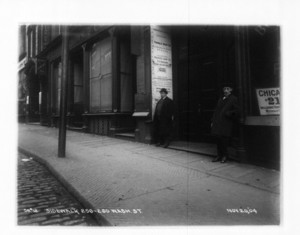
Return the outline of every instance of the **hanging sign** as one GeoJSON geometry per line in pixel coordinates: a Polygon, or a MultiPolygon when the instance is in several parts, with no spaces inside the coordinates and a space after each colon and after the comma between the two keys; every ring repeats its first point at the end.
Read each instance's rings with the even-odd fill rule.
{"type": "Polygon", "coordinates": [[[170,34],[166,28],[162,26],[151,26],[151,73],[152,95],[152,110],[153,110],[152,114],[154,114],[155,107],[157,102],[160,98],[160,94],[159,92],[161,88],[166,88],[168,92],[168,96],[171,98],[173,97],[172,80],[172,51],[171,38],[170,34]]]}
{"type": "Polygon", "coordinates": [[[264,89],[256,89],[256,91],[258,102],[260,113],[260,115],[280,115],[280,89],[278,88],[266,88],[264,89]]]}

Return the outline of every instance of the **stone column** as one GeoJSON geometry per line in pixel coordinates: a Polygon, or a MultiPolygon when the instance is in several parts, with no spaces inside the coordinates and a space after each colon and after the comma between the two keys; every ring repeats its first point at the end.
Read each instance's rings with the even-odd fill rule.
{"type": "Polygon", "coordinates": [[[246,26],[236,26],[235,29],[235,40],[236,62],[236,69],[237,77],[236,75],[237,82],[237,86],[239,97],[238,97],[240,109],[239,128],[239,141],[237,149],[237,155],[241,162],[247,162],[247,154],[245,148],[245,134],[244,129],[245,125],[245,121],[247,114],[249,101],[249,97],[248,84],[250,80],[249,72],[250,70],[248,40],[248,30],[246,26]]]}
{"type": "MultiPolygon", "coordinates": [[[[89,91],[90,84],[89,77],[89,50],[88,52],[86,43],[82,45],[83,53],[83,103],[84,114],[88,114],[89,112],[89,100],[90,102],[89,91]]],[[[88,120],[87,116],[84,115],[83,122],[83,128],[85,132],[88,132],[88,120]]]]}
{"type": "Polygon", "coordinates": [[[109,29],[110,37],[111,35],[112,49],[112,111],[115,112],[119,112],[120,110],[120,61],[120,48],[119,43],[118,32],[116,27],[109,29]]]}

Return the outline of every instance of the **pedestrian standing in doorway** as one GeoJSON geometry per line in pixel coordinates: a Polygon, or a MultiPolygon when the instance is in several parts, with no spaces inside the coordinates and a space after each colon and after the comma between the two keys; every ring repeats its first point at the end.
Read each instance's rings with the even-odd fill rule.
{"type": "Polygon", "coordinates": [[[217,157],[212,161],[214,162],[221,161],[221,163],[225,163],[228,158],[228,151],[227,149],[229,145],[233,132],[233,128],[234,124],[237,120],[239,111],[237,98],[232,94],[233,89],[231,84],[227,84],[223,86],[223,97],[218,100],[217,106],[213,115],[211,126],[211,132],[217,139],[217,157]]]}
{"type": "Polygon", "coordinates": [[[157,147],[158,146],[162,145],[165,149],[169,146],[171,138],[171,134],[172,130],[174,114],[174,107],[172,99],[171,99],[167,96],[168,92],[165,88],[161,88],[160,93],[161,99],[157,102],[154,115],[154,128],[153,132],[154,136],[154,141],[157,147]]]}

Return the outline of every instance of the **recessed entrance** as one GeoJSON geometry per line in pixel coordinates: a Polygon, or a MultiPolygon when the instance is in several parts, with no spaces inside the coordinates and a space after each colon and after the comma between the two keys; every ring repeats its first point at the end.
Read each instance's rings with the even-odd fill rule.
{"type": "Polygon", "coordinates": [[[71,72],[70,70],[71,83],[72,89],[70,89],[70,109],[71,113],[70,120],[70,127],[82,127],[83,123],[83,120],[82,115],[84,111],[83,108],[83,56],[82,52],[78,52],[72,56],[71,59],[71,72]]]}
{"type": "Polygon", "coordinates": [[[212,116],[218,100],[221,94],[221,89],[223,81],[229,81],[235,85],[235,64],[233,27],[223,28],[215,26],[194,26],[186,27],[185,32],[182,27],[179,31],[181,36],[172,37],[177,41],[174,43],[177,47],[175,49],[177,58],[175,59],[177,67],[177,86],[178,130],[178,139],[183,141],[196,142],[212,142],[213,139],[210,133],[212,116]]]}

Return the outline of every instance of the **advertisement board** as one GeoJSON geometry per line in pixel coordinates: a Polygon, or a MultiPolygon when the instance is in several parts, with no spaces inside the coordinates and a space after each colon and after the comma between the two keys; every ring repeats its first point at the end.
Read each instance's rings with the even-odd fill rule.
{"type": "Polygon", "coordinates": [[[172,47],[170,34],[166,28],[162,26],[151,26],[151,73],[152,95],[152,110],[153,110],[152,114],[154,114],[155,107],[157,102],[160,98],[160,94],[159,92],[161,88],[166,88],[168,92],[168,96],[171,98],[173,97],[172,80],[172,47]]]}
{"type": "Polygon", "coordinates": [[[280,115],[280,89],[278,88],[265,88],[263,89],[256,89],[256,91],[258,102],[260,113],[260,115],[280,115]]]}

